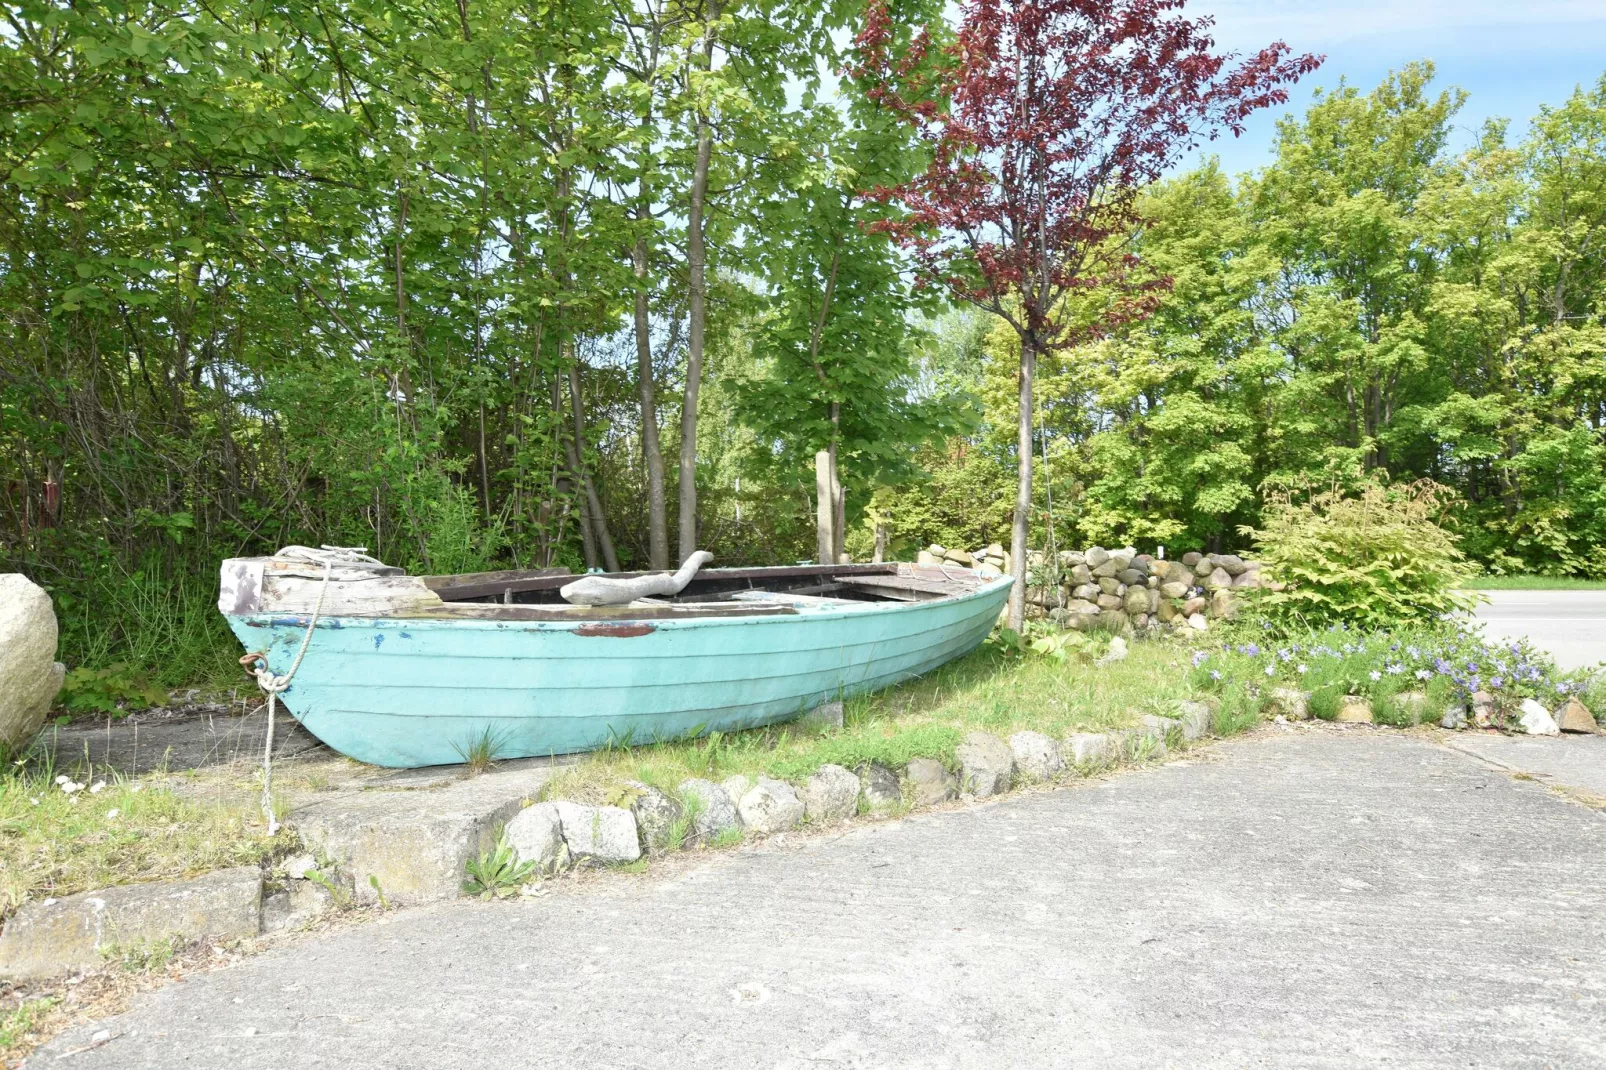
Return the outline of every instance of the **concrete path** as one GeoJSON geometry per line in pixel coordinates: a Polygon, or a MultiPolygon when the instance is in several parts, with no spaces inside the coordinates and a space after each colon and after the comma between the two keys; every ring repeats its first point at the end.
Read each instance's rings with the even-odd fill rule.
{"type": "Polygon", "coordinates": [[[1447,745],[1504,769],[1532,776],[1544,783],[1575,789],[1606,799],[1606,735],[1546,737],[1508,736],[1494,733],[1466,732],[1450,737],[1447,745]]]}
{"type": "Polygon", "coordinates": [[[1571,590],[1549,591],[1513,590],[1483,592],[1490,601],[1478,609],[1476,615],[1490,638],[1526,638],[1551,654],[1562,669],[1587,668],[1606,661],[1606,590],[1589,591],[1571,590]]]}
{"type": "Polygon", "coordinates": [[[87,1067],[731,1067],[987,1068],[998,1067],[1606,1067],[1606,816],[1428,740],[1384,730],[1299,727],[1266,730],[1165,766],[1074,787],[676,864],[639,877],[613,873],[527,901],[453,903],[276,950],[143,996],[127,1015],[62,1037],[28,1065],[87,1067]],[[115,1038],[62,1064],[55,1056],[84,1046],[97,1027],[115,1038]]]}

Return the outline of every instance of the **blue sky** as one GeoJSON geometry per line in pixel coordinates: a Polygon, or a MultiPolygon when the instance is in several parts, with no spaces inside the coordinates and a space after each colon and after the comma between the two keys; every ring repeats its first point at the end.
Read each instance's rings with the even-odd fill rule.
{"type": "Polygon", "coordinates": [[[1185,8],[1188,15],[1213,14],[1216,18],[1215,36],[1220,47],[1245,54],[1281,38],[1298,52],[1327,53],[1327,62],[1293,90],[1289,107],[1257,115],[1242,138],[1218,140],[1202,150],[1219,156],[1225,169],[1234,173],[1262,166],[1270,160],[1276,118],[1287,110],[1302,112],[1310,101],[1312,87],[1335,87],[1341,76],[1364,91],[1372,88],[1391,70],[1415,59],[1431,58],[1437,66],[1436,85],[1461,87],[1471,95],[1457,118],[1458,148],[1468,144],[1486,117],[1501,116],[1511,119],[1513,136],[1519,137],[1542,103],[1561,103],[1579,84],[1593,85],[1606,69],[1606,0],[1419,0],[1413,3],[1361,0],[1194,0],[1185,8]]]}

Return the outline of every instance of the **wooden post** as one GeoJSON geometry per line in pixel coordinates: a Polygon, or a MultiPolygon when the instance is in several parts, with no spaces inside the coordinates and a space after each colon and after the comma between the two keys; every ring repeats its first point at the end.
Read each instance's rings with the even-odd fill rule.
{"type": "Polygon", "coordinates": [[[873,563],[884,563],[888,542],[888,531],[885,523],[876,523],[875,528],[875,537],[873,563]]]}
{"type": "Polygon", "coordinates": [[[816,455],[817,529],[817,560],[819,564],[836,565],[835,549],[836,543],[834,524],[836,512],[830,451],[820,450],[816,455]]]}

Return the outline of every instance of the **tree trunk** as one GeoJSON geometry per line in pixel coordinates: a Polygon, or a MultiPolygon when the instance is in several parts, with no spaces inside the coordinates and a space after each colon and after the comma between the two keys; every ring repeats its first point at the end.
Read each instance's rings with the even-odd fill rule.
{"type": "Polygon", "coordinates": [[[835,564],[834,554],[836,541],[834,530],[835,509],[832,494],[832,479],[831,456],[827,449],[816,452],[815,462],[816,474],[816,497],[817,559],[819,564],[835,564]]]}
{"type": "MultiPolygon", "coordinates": [[[[647,494],[649,533],[649,567],[653,569],[669,568],[664,466],[657,425],[651,348],[648,297],[644,287],[639,289],[635,297],[634,324],[637,355],[638,387],[641,415],[643,460],[647,494]]],[[[648,251],[646,239],[637,239],[634,251],[634,269],[638,283],[644,283],[648,270],[648,251]]]]}
{"type": "Polygon", "coordinates": [[[1018,419],[1018,482],[1011,537],[1012,574],[1014,581],[1009,594],[1008,611],[1008,625],[1017,632],[1023,630],[1025,617],[1029,516],[1032,500],[1033,454],[1033,397],[1036,351],[1036,340],[1023,334],[1018,380],[1019,388],[1018,419]]]}
{"type": "MultiPolygon", "coordinates": [[[[700,103],[698,107],[696,153],[687,220],[688,315],[689,321],[686,379],[682,410],[679,476],[678,561],[682,563],[696,550],[697,524],[696,462],[698,413],[697,406],[702,370],[706,321],[706,255],[703,230],[712,141],[712,127],[706,106],[700,103]]],[[[698,67],[705,73],[711,68],[719,6],[710,0],[705,11],[704,37],[698,67]]]]}
{"type": "Polygon", "coordinates": [[[831,412],[833,430],[829,453],[830,499],[833,538],[831,564],[839,564],[844,552],[845,532],[845,502],[839,470],[839,459],[837,437],[840,415],[839,403],[832,401],[831,412]]]}
{"type": "MultiPolygon", "coordinates": [[[[561,372],[555,369],[550,388],[554,435],[559,440],[566,462],[564,468],[568,475],[567,479],[561,477],[554,480],[554,490],[562,496],[570,492],[562,485],[578,478],[578,466],[574,444],[564,432],[562,417],[562,387],[560,382],[561,372]]],[[[577,511],[581,536],[583,560],[587,569],[598,568],[598,558],[594,536],[591,527],[588,508],[584,506],[577,511]]]]}
{"type": "Polygon", "coordinates": [[[568,382],[573,423],[573,434],[571,464],[582,484],[593,534],[600,549],[605,569],[609,572],[621,571],[595,483],[585,464],[584,412],[580,388],[578,360],[571,360],[568,369],[568,382]]]}

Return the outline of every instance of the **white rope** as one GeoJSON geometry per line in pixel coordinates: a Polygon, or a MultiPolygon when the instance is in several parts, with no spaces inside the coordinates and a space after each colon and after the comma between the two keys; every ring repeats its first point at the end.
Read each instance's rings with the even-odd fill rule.
{"type": "Polygon", "coordinates": [[[341,581],[367,579],[394,570],[366,554],[366,548],[323,546],[317,549],[301,546],[288,546],[274,555],[275,559],[301,561],[321,565],[321,572],[309,573],[294,569],[277,570],[275,575],[321,577],[318,598],[296,655],[287,672],[279,676],[272,672],[265,653],[248,655],[242,660],[267,696],[267,729],[263,761],[262,811],[267,821],[269,836],[275,835],[280,827],[274,811],[271,791],[272,761],[276,714],[277,696],[289,687],[307,652],[331,582],[339,572],[341,581]],[[248,667],[253,661],[257,666],[253,669],[248,667]]]}

